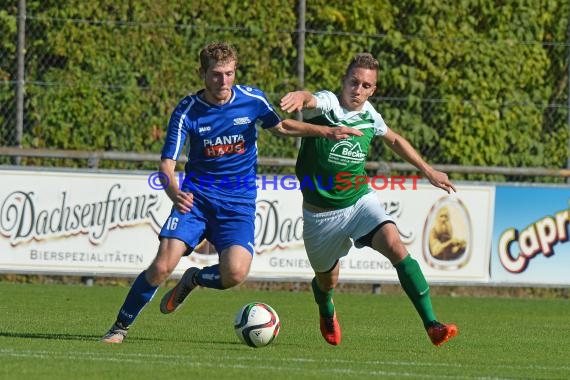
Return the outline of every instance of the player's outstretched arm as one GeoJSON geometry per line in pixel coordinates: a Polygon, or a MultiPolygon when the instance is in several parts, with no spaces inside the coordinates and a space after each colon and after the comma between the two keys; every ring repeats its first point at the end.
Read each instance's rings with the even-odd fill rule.
{"type": "Polygon", "coordinates": [[[428,164],[405,138],[388,128],[387,132],[383,137],[384,140],[389,147],[397,154],[405,160],[420,170],[433,186],[440,188],[448,193],[452,191],[456,192],[456,188],[449,179],[446,173],[436,170],[428,164]]]}
{"type": "Polygon", "coordinates": [[[313,95],[308,91],[295,91],[287,93],[281,100],[280,103],[281,110],[288,113],[299,112],[303,109],[310,109],[315,108],[317,104],[316,100],[313,95]]]}
{"type": "Polygon", "coordinates": [[[348,138],[351,136],[362,136],[363,134],[360,130],[344,126],[332,127],[313,124],[291,119],[285,119],[281,123],[274,127],[269,129],[269,131],[279,136],[292,137],[323,137],[331,140],[336,141],[348,138]]]}

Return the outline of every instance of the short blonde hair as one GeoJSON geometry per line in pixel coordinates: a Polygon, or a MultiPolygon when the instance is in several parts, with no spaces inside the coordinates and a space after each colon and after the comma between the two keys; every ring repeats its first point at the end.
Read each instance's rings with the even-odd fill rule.
{"type": "Polygon", "coordinates": [[[204,47],[200,52],[200,61],[201,69],[205,71],[213,64],[214,65],[221,63],[225,63],[235,61],[237,66],[238,59],[236,50],[233,46],[226,42],[213,42],[204,47]]]}

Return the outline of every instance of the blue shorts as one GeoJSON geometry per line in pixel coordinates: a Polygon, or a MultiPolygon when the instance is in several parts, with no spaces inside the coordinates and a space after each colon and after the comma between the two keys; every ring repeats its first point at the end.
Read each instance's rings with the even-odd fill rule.
{"type": "Polygon", "coordinates": [[[190,248],[186,254],[190,254],[193,249],[205,238],[214,245],[218,253],[233,245],[239,245],[245,248],[253,255],[254,250],[255,216],[255,202],[238,202],[231,200],[219,200],[206,197],[200,194],[194,194],[194,204],[191,211],[183,214],[174,208],[162,228],[158,238],[174,238],[185,242],[190,248]]]}

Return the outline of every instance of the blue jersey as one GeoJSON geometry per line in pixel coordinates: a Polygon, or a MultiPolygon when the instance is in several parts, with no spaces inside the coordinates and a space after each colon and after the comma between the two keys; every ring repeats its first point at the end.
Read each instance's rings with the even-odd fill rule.
{"type": "Polygon", "coordinates": [[[255,179],[257,168],[257,132],[256,125],[259,121],[262,128],[270,128],[276,126],[281,120],[261,90],[247,86],[233,85],[231,99],[223,105],[212,105],[200,98],[201,92],[185,97],[177,106],[170,119],[165,143],[162,152],[162,158],[177,160],[188,138],[189,142],[188,162],[185,167],[185,178],[182,184],[182,190],[220,199],[228,198],[255,201],[257,193],[255,179]]]}

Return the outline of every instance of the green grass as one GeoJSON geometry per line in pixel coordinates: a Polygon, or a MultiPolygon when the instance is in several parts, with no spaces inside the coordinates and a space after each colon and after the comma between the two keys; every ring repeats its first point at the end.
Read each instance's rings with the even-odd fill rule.
{"type": "Polygon", "coordinates": [[[201,289],[192,294],[182,309],[171,315],[161,315],[157,307],[164,290],[160,289],[155,298],[141,314],[123,345],[105,345],[97,341],[110,326],[128,290],[126,287],[0,283],[0,379],[267,379],[362,379],[366,378],[453,379],[498,378],[570,379],[570,303],[563,299],[543,299],[435,297],[433,301],[438,315],[443,321],[455,321],[461,330],[459,336],[440,348],[432,346],[407,298],[399,295],[345,294],[337,292],[335,301],[343,332],[343,343],[339,347],[328,346],[320,336],[316,308],[309,292],[277,292],[242,290],[217,291],[201,289]],[[234,314],[244,304],[251,301],[264,301],[276,309],[282,321],[281,333],[272,345],[257,350],[239,343],[232,326],[234,314]]]}

